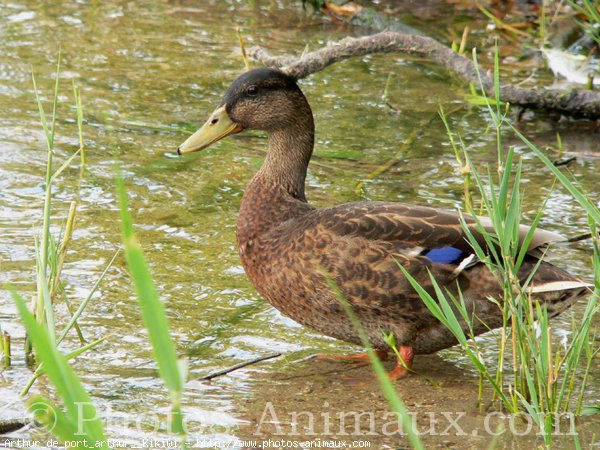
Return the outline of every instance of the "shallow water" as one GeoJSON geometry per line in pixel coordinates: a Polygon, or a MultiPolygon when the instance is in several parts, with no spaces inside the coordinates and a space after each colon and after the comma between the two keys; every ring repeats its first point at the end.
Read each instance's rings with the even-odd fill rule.
{"type": "MultiPolygon", "coordinates": [[[[80,188],[76,229],[63,275],[71,302],[82,300],[121,243],[114,183],[115,160],[122,163],[136,227],[167,311],[180,354],[188,356],[190,372],[184,402],[191,440],[276,437],[277,431],[256,428],[269,401],[286,411],[323,412],[326,400],[334,411],[387,411],[368,368],[350,369],[342,363],[294,362],[314,353],[349,353],[356,348],[323,337],[288,320],[261,299],[243,273],[235,248],[235,221],[243,190],[264,157],[265,138],[259,134],[236,136],[200,154],[179,158],[174,150],[216,105],[229,82],[244,69],[234,28],[239,27],[248,45],[259,44],[279,53],[300,53],[307,43],[312,49],[362,30],[345,27],[303,11],[299,2],[148,2],[11,2],[1,9],[0,108],[4,113],[0,129],[0,282],[11,282],[26,299],[33,295],[34,241],[42,219],[46,149],[31,85],[32,66],[48,110],[58,49],[62,58],[55,162],[57,168],[78,146],[71,84],[73,79],[82,91],[87,169],[80,188]],[[196,380],[203,375],[273,352],[282,352],[284,356],[216,379],[209,383],[196,380]]],[[[431,64],[388,55],[342,62],[301,82],[316,116],[317,143],[306,194],[317,206],[361,199],[430,203],[453,209],[461,205],[462,186],[454,156],[437,112],[440,104],[447,111],[463,106],[449,118],[480,166],[495,161],[495,135],[484,131],[489,123],[485,110],[464,103],[467,88],[431,64]],[[412,142],[401,163],[355,192],[355,184],[396,154],[407,139],[412,142]],[[394,72],[388,95],[401,111],[396,115],[380,100],[389,72],[394,72]]],[[[167,437],[164,428],[169,399],[158,377],[123,258],[119,256],[79,323],[88,341],[111,334],[106,343],[78,358],[73,364],[102,413],[109,435],[136,446],[144,436],[167,437]]],[[[443,388],[435,388],[417,376],[399,383],[397,388],[416,412],[468,411],[476,428],[485,414],[476,411],[476,375],[460,351],[451,349],[417,362],[417,369],[438,381],[443,388]]],[[[578,156],[570,169],[594,199],[600,194],[598,134],[590,125],[533,116],[520,124],[525,133],[556,157],[556,132],[560,132],[566,156],[578,156]]],[[[524,216],[529,219],[547,195],[549,200],[542,226],[571,235],[586,232],[586,216],[560,187],[551,191],[551,177],[520,143],[507,136],[524,161],[524,216]]],[[[7,291],[0,291],[0,324],[12,336],[14,367],[0,373],[0,417],[21,417],[25,409],[17,394],[32,374],[22,362],[24,332],[7,291]]],[[[443,5],[434,5],[433,18],[413,19],[409,23],[444,41],[446,26],[459,34],[471,19],[443,5]]],[[[54,230],[58,231],[79,183],[78,168],[75,164],[58,178],[54,191],[54,230]]],[[[574,274],[590,278],[589,247],[584,243],[557,250],[556,258],[574,274]]],[[[593,361],[586,401],[594,405],[600,392],[600,361],[593,361]]],[[[586,306],[582,302],[552,323],[556,330],[567,332],[586,306]]],[[[427,436],[432,445],[464,447],[465,438],[455,433],[449,437],[427,436]]],[[[523,79],[531,68],[508,62],[503,76],[523,79]]],[[[394,438],[359,434],[375,448],[395,444],[394,438]]],[[[513,440],[513,435],[500,439],[508,445],[529,445],[531,435],[513,440]]],[[[11,437],[46,437],[36,429],[12,432],[11,437]]],[[[491,358],[497,351],[491,339],[483,337],[484,349],[491,358]]],[[[68,320],[65,304],[56,305],[60,322],[68,320]]],[[[39,380],[32,392],[49,392],[45,380],[39,380]]],[[[74,334],[67,339],[64,349],[73,349],[79,344],[74,334]]],[[[534,80],[549,84],[552,78],[542,70],[534,80]]],[[[468,446],[489,441],[473,437],[468,446]]],[[[333,436],[316,427],[318,437],[333,436]]],[[[486,40],[480,31],[474,39],[486,40]]]]}

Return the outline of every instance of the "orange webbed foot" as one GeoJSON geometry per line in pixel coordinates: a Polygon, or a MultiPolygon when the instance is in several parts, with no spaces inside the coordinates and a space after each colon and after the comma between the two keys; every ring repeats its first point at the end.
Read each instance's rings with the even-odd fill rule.
{"type": "MultiPolygon", "coordinates": [[[[370,362],[368,353],[363,353],[348,355],[317,355],[314,359],[323,360],[330,360],[341,361],[354,362],[366,364],[370,362]]],[[[375,352],[379,359],[385,361],[388,359],[388,355],[387,351],[383,350],[375,349],[375,352]]]]}
{"type": "Polygon", "coordinates": [[[405,377],[409,374],[412,367],[413,360],[414,354],[413,350],[411,346],[401,346],[399,350],[399,356],[397,359],[396,367],[388,373],[388,378],[393,382],[405,377]]]}

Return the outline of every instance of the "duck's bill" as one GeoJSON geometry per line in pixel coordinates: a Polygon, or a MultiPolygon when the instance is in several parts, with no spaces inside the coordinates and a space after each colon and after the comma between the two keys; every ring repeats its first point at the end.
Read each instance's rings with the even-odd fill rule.
{"type": "Polygon", "coordinates": [[[178,154],[184,154],[194,152],[204,149],[216,142],[230,135],[242,131],[241,125],[233,122],[228,115],[224,105],[215,110],[205,124],[182,144],[178,147],[178,154]]]}

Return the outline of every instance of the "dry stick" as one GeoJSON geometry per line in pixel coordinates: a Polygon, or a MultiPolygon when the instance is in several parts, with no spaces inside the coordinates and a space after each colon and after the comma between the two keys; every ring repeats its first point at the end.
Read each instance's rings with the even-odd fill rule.
{"type": "MultiPolygon", "coordinates": [[[[64,289],[62,289],[61,276],[68,246],[70,244],[72,237],[74,228],[74,224],[77,207],[77,200],[73,200],[70,205],[70,207],[65,228],[64,234],[57,252],[58,256],[58,261],[55,278],[54,278],[50,294],[52,301],[54,302],[56,298],[57,292],[61,291],[64,293],[64,289]]],[[[73,324],[81,344],[85,344],[85,339],[81,329],[77,321],[73,324]]],[[[67,307],[69,314],[73,315],[73,309],[67,296],[63,295],[63,299],[67,307]]]]}
{"type": "Polygon", "coordinates": [[[221,376],[253,364],[281,356],[281,353],[276,353],[261,357],[248,361],[238,364],[226,369],[219,371],[213,373],[203,377],[200,377],[199,380],[210,380],[219,376],[221,376]]]}
{"type": "MultiPolygon", "coordinates": [[[[365,182],[374,179],[398,164],[403,160],[422,129],[422,127],[419,127],[412,130],[412,131],[406,140],[394,156],[383,164],[379,166],[372,171],[362,180],[355,184],[355,193],[360,194],[364,187],[365,182]]],[[[434,116],[426,121],[427,126],[432,121],[434,116]]]]}
{"type": "MultiPolygon", "coordinates": [[[[384,173],[401,162],[407,155],[412,146],[416,140],[438,115],[438,113],[435,113],[417,127],[415,127],[400,148],[393,157],[383,164],[377,167],[364,178],[355,185],[355,193],[360,194],[364,187],[365,182],[372,180],[384,173]]],[[[463,108],[463,105],[461,105],[448,112],[447,117],[463,108]]]]}
{"type": "Polygon", "coordinates": [[[1,336],[2,344],[0,345],[3,349],[3,365],[4,369],[9,369],[11,366],[11,338],[7,331],[3,331],[1,336]]]}
{"type": "Polygon", "coordinates": [[[248,62],[247,54],[245,49],[245,45],[243,39],[240,28],[238,27],[236,31],[237,31],[237,35],[242,55],[242,56],[245,66],[246,71],[250,70],[249,60],[248,62]]]}
{"type": "MultiPolygon", "coordinates": [[[[277,57],[258,47],[251,48],[248,55],[268,66],[277,68],[298,79],[321,70],[341,60],[373,53],[403,53],[425,57],[442,66],[465,81],[479,86],[479,79],[474,62],[433,39],[428,37],[390,32],[383,32],[377,34],[356,38],[346,38],[340,41],[331,43],[323,48],[303,55],[299,58],[277,57]]],[[[503,83],[500,88],[500,97],[502,101],[528,108],[555,111],[569,116],[596,119],[600,118],[600,92],[579,90],[565,91],[554,89],[526,89],[503,83]]],[[[494,97],[494,79],[489,73],[481,73],[481,79],[486,95],[494,97]]]]}
{"type": "Polygon", "coordinates": [[[589,239],[592,238],[592,233],[584,233],[567,239],[565,242],[571,243],[589,239]]]}

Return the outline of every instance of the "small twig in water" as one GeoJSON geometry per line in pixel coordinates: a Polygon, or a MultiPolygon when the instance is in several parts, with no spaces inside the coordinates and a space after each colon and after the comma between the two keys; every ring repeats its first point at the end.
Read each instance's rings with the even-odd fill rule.
{"type": "Polygon", "coordinates": [[[577,159],[576,158],[575,156],[567,158],[558,160],[557,160],[553,162],[554,166],[558,167],[561,166],[566,166],[577,159]]]}
{"type": "Polygon", "coordinates": [[[592,238],[592,233],[584,233],[567,239],[566,242],[571,243],[589,239],[592,238]]]}
{"type": "Polygon", "coordinates": [[[219,376],[221,376],[253,364],[281,356],[281,353],[276,353],[261,357],[248,361],[235,365],[229,368],[218,371],[203,377],[199,378],[199,380],[210,380],[219,376]]]}

